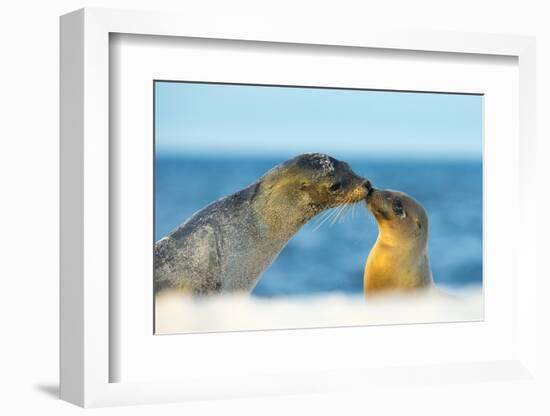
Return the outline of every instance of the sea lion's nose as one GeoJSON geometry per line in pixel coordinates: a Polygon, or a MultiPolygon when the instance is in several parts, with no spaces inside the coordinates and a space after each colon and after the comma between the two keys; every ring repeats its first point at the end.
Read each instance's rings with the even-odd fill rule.
{"type": "Polygon", "coordinates": [[[369,191],[372,189],[372,185],[370,181],[369,180],[365,180],[363,183],[363,187],[369,191]]]}

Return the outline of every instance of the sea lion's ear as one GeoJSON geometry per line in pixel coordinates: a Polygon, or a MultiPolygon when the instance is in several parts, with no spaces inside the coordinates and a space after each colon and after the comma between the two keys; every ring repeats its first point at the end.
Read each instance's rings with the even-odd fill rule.
{"type": "Polygon", "coordinates": [[[300,187],[299,189],[303,191],[304,190],[308,189],[309,185],[309,183],[305,182],[301,182],[300,187]]]}
{"type": "Polygon", "coordinates": [[[420,220],[417,216],[415,219],[415,222],[417,226],[419,229],[422,228],[422,225],[420,220]]]}

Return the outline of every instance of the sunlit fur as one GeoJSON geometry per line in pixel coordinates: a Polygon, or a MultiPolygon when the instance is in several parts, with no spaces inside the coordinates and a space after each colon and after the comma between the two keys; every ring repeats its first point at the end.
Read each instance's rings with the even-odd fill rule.
{"type": "Polygon", "coordinates": [[[393,290],[407,290],[421,288],[429,286],[432,280],[427,248],[428,236],[428,218],[426,212],[419,202],[404,193],[390,190],[372,190],[367,199],[368,208],[374,216],[378,225],[379,235],[368,257],[364,273],[364,295],[393,290]],[[396,197],[400,199],[404,210],[402,214],[396,213],[392,206],[396,197]]]}

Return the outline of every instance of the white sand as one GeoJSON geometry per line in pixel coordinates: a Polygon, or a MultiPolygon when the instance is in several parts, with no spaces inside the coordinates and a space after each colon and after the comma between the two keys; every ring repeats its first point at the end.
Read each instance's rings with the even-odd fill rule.
{"type": "Polygon", "coordinates": [[[451,295],[436,289],[410,294],[379,295],[366,300],[361,296],[335,295],[312,297],[292,297],[272,299],[255,298],[245,295],[227,295],[201,299],[173,293],[158,297],[156,301],[156,334],[199,332],[297,328],[392,324],[441,322],[472,321],[483,320],[483,300],[481,288],[459,291],[451,295]]]}

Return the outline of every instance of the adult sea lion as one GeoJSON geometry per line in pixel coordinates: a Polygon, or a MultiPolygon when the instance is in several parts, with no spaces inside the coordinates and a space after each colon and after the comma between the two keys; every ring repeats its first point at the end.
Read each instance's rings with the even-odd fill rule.
{"type": "Polygon", "coordinates": [[[406,290],[429,287],[432,283],[432,275],[429,261],[427,245],[428,239],[428,216],[420,203],[411,197],[401,192],[396,191],[371,189],[366,199],[368,208],[374,216],[378,224],[379,234],[374,246],[368,256],[364,273],[364,295],[391,290],[406,290]]]}
{"type": "Polygon", "coordinates": [[[157,242],[154,248],[154,287],[156,293],[164,289],[179,289],[195,294],[209,294],[236,291],[252,291],[262,273],[273,261],[288,241],[305,223],[324,210],[364,199],[371,187],[370,182],[354,173],[348,164],[323,154],[313,153],[300,155],[273,168],[255,183],[236,193],[216,201],[197,212],[171,233],[157,242]]]}

